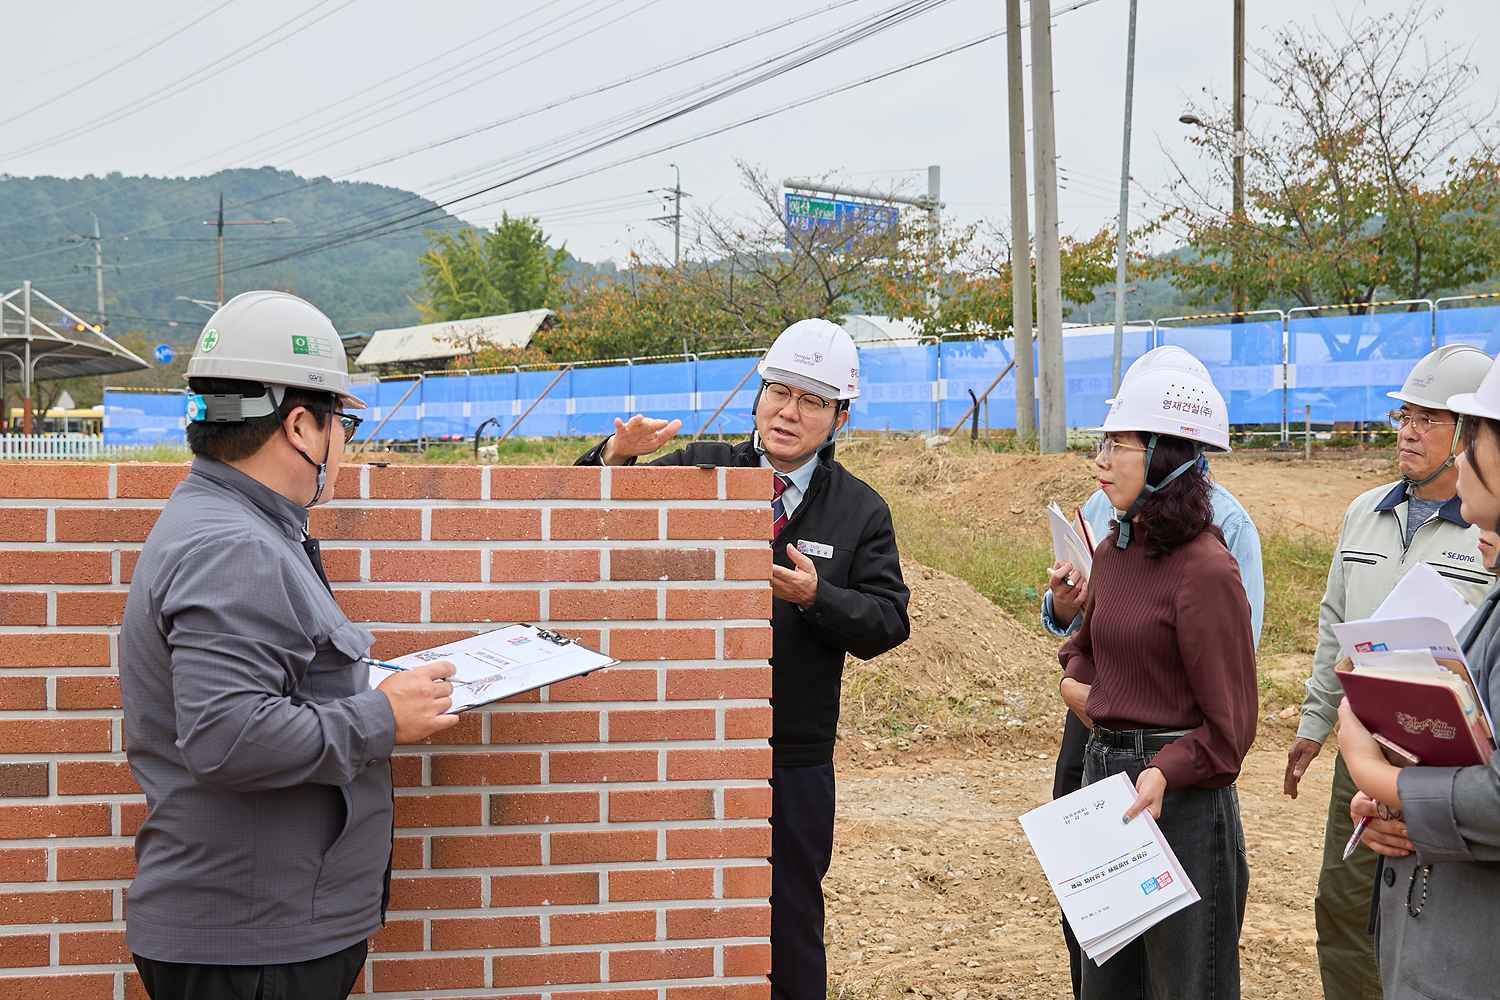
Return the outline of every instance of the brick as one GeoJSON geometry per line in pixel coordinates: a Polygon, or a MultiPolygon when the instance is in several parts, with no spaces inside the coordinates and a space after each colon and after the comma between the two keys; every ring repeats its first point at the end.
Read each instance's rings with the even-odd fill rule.
{"type": "Polygon", "coordinates": [[[692,780],[701,781],[731,779],[768,779],[771,774],[771,751],[769,747],[749,747],[745,748],[706,748],[671,750],[667,753],[667,780],[692,780]]]}
{"type": "Polygon", "coordinates": [[[340,472],[332,485],[332,497],[336,500],[357,500],[362,499],[362,490],[361,475],[359,466],[364,463],[354,462],[341,463],[340,472]],[[348,471],[344,472],[344,465],[348,465],[348,471]]]}
{"type": "Polygon", "coordinates": [[[769,667],[730,668],[713,667],[712,668],[674,669],[668,671],[666,681],[666,698],[672,700],[769,699],[772,693],[772,675],[769,667]]]}
{"type": "Polygon", "coordinates": [[[751,937],[767,937],[770,932],[770,910],[768,905],[743,905],[731,907],[675,908],[667,911],[667,939],[697,939],[751,937]]]}
{"type": "Polygon", "coordinates": [[[111,750],[111,719],[65,719],[49,718],[45,719],[16,719],[0,720],[0,754],[19,753],[72,753],[107,752],[111,750]]]}
{"type": "MultiPolygon", "coordinates": [[[[453,629],[449,630],[394,630],[378,629],[374,631],[376,641],[371,653],[375,658],[390,659],[455,641],[477,634],[474,630],[453,629]]],[[[438,736],[445,742],[452,742],[446,732],[438,736]]]]}
{"type": "Polygon", "coordinates": [[[771,883],[772,873],[770,864],[725,867],[723,875],[723,894],[725,898],[742,898],[769,899],[771,892],[771,883]]]}
{"type": "Polygon", "coordinates": [[[725,500],[760,500],[769,505],[773,497],[772,471],[768,469],[752,468],[727,468],[725,474],[725,500]]]}
{"type": "Polygon", "coordinates": [[[657,861],[657,832],[653,830],[614,830],[610,831],[561,831],[550,834],[550,862],[555,865],[566,864],[594,864],[608,862],[657,861]]]}
{"type": "Polygon", "coordinates": [[[40,593],[0,592],[0,626],[45,626],[47,622],[47,600],[45,595],[40,593]]]}
{"type": "Polygon", "coordinates": [[[621,661],[712,659],[715,654],[714,632],[709,629],[671,628],[612,629],[610,651],[612,656],[621,661]]]}
{"type": "Polygon", "coordinates": [[[474,836],[439,836],[432,839],[432,869],[463,868],[506,867],[542,864],[541,836],[536,833],[474,836]]]}
{"type": "Polygon", "coordinates": [[[615,902],[704,899],[712,898],[714,890],[714,870],[710,868],[669,868],[665,869],[632,869],[611,871],[608,875],[609,900],[615,902]]]}
{"type": "Polygon", "coordinates": [[[772,734],[773,714],[770,707],[752,707],[748,708],[729,708],[725,710],[725,738],[731,740],[754,739],[769,739],[772,734]]]}
{"type": "Polygon", "coordinates": [[[117,675],[98,675],[94,676],[73,676],[56,678],[56,708],[63,710],[102,709],[122,709],[122,700],[119,680],[117,675]]]}
{"type": "Polygon", "coordinates": [[[113,1000],[115,974],[53,975],[29,977],[11,977],[3,979],[5,1000],[113,1000]]]}
{"type": "Polygon", "coordinates": [[[400,789],[423,786],[423,757],[403,752],[399,751],[391,757],[390,763],[393,784],[400,789]]]}
{"type": "Polygon", "coordinates": [[[431,618],[433,622],[478,623],[505,623],[534,621],[541,617],[539,592],[532,590],[503,590],[486,588],[479,590],[434,590],[430,595],[431,618]]]}
{"type": "Polygon", "coordinates": [[[764,976],[769,974],[771,966],[771,954],[769,944],[741,944],[739,945],[725,945],[723,949],[723,974],[727,977],[745,977],[764,976]]]}
{"type": "Polygon", "coordinates": [[[140,831],[149,812],[145,802],[123,803],[118,807],[120,816],[120,833],[124,836],[134,836],[140,831]]]}
{"type": "Polygon", "coordinates": [[[666,617],[670,620],[706,620],[713,621],[747,619],[770,620],[772,597],[769,587],[752,589],[675,589],[667,591],[666,617]]]}
{"type": "Polygon", "coordinates": [[[611,470],[610,500],[703,500],[716,499],[718,495],[718,473],[716,469],[702,470],[692,467],[618,467],[611,470]]]}
{"type": "Polygon", "coordinates": [[[49,765],[43,761],[35,763],[0,763],[0,798],[31,797],[45,797],[49,792],[49,765]]]}
{"type": "Polygon", "coordinates": [[[106,667],[110,665],[108,636],[101,633],[68,633],[55,631],[43,633],[7,634],[0,646],[0,667],[80,667],[95,666],[106,667]]]}
{"type": "Polygon", "coordinates": [[[431,537],[435,541],[533,541],[542,539],[542,515],[540,509],[463,507],[465,508],[434,508],[432,512],[431,537]]]}
{"type": "Polygon", "coordinates": [[[353,548],[325,548],[321,551],[321,555],[326,575],[332,583],[357,582],[361,580],[361,550],[353,548]]]}
{"type": "Polygon", "coordinates": [[[374,989],[379,992],[417,991],[451,989],[477,988],[485,986],[485,960],[481,957],[460,957],[446,956],[441,958],[377,959],[370,963],[374,989]]]}
{"type": "Polygon", "coordinates": [[[154,525],[160,512],[154,508],[60,508],[55,513],[56,537],[59,542],[143,542],[154,525]]]}
{"type": "Polygon", "coordinates": [[[472,826],[482,823],[482,798],[477,795],[427,795],[399,795],[395,801],[395,825],[399,828],[421,828],[472,826]]]}
{"type": "Polygon", "coordinates": [[[754,826],[667,830],[667,857],[673,859],[742,858],[749,859],[770,857],[770,829],[769,824],[758,824],[754,826]]]}
{"type": "Polygon", "coordinates": [[[703,985],[675,987],[666,990],[666,1000],[771,1000],[770,982],[758,982],[727,985],[703,985]]]}
{"type": "Polygon", "coordinates": [[[600,902],[599,874],[591,872],[550,874],[500,875],[491,879],[491,905],[497,907],[590,905],[600,902]]]}
{"type": "Polygon", "coordinates": [[[644,589],[552,589],[549,596],[549,619],[555,621],[656,620],[657,616],[657,591],[644,589]]]}
{"type": "Polygon", "coordinates": [[[648,742],[715,739],[716,733],[716,722],[714,709],[610,710],[608,720],[610,742],[648,742]]]}
{"type": "Polygon", "coordinates": [[[112,564],[110,553],[103,551],[9,551],[0,562],[0,584],[106,584],[111,582],[112,564]]]}
{"type": "Polygon", "coordinates": [[[45,509],[7,509],[0,513],[0,541],[9,542],[44,542],[46,538],[47,513],[45,509]]]}
{"type": "Polygon", "coordinates": [[[171,493],[187,475],[189,466],[182,464],[122,464],[117,467],[117,497],[124,499],[162,499],[170,497],[171,493]]]}
{"type": "Polygon", "coordinates": [[[370,468],[370,499],[415,500],[435,499],[446,500],[478,500],[480,496],[482,469],[477,467],[455,466],[390,466],[370,468]]]}
{"type": "Polygon", "coordinates": [[[550,538],[556,540],[657,540],[660,536],[658,510],[649,508],[616,509],[612,508],[556,508],[550,512],[550,538]]]}
{"type": "Polygon", "coordinates": [[[601,498],[601,469],[586,467],[531,467],[504,466],[489,468],[491,500],[596,500],[601,498]]]}
{"type": "Polygon", "coordinates": [[[658,752],[653,750],[580,750],[576,751],[553,751],[550,755],[548,776],[551,783],[601,783],[631,781],[655,781],[658,775],[658,752]]]}
{"type": "Polygon", "coordinates": [[[669,820],[714,819],[715,813],[713,789],[692,789],[617,790],[609,792],[608,813],[610,822],[651,822],[669,820]]]}
{"type": "Polygon", "coordinates": [[[771,814],[772,797],[770,788],[765,786],[724,788],[724,812],[723,819],[769,819],[771,814]]]}
{"type": "Polygon", "coordinates": [[[711,580],[715,578],[715,552],[710,549],[610,549],[610,579],[617,581],[688,581],[711,580]]]}
{"type": "Polygon", "coordinates": [[[554,952],[497,956],[492,959],[492,986],[498,988],[594,983],[601,981],[601,955],[596,951],[554,952]]]}
{"type": "Polygon", "coordinates": [[[772,654],[772,632],[769,626],[759,627],[729,628],[724,629],[724,658],[728,660],[747,659],[768,660],[772,654]]]}
{"type": "Polygon", "coordinates": [[[423,548],[419,549],[371,550],[370,579],[375,582],[444,582],[479,583],[482,553],[477,550],[423,548]]]}
{"type": "Polygon", "coordinates": [[[490,555],[491,562],[490,579],[496,583],[523,582],[592,582],[600,579],[600,552],[594,549],[505,549],[493,551],[490,555]]]}
{"type": "Polygon", "coordinates": [[[549,686],[549,702],[601,702],[656,701],[659,677],[655,669],[634,669],[611,667],[573,678],[549,686]]]}
{"type": "Polygon", "coordinates": [[[128,964],[133,960],[126,944],[124,931],[93,931],[64,933],[59,935],[59,965],[93,965],[128,964]]]}
{"type": "MultiPolygon", "coordinates": [[[[539,784],[541,780],[541,757],[540,753],[492,752],[475,754],[434,754],[431,765],[431,778],[433,786],[472,785],[522,785],[539,784]]],[[[492,727],[505,724],[506,716],[502,714],[492,718],[492,727]]]]}
{"type": "MultiPolygon", "coordinates": [[[[120,567],[120,575],[119,582],[125,584],[131,583],[134,569],[140,557],[140,549],[115,549],[119,557],[120,567]]],[[[325,569],[327,568],[326,553],[325,554],[325,569]]]]}
{"type": "Polygon", "coordinates": [[[555,945],[571,945],[655,941],[656,937],[656,913],[652,910],[596,912],[592,913],[556,914],[549,918],[550,942],[555,945]]]}
{"type": "Polygon", "coordinates": [[[699,539],[761,541],[771,541],[771,519],[770,506],[756,509],[702,508],[672,509],[668,511],[667,538],[691,540],[699,539]]]}
{"type": "Polygon", "coordinates": [[[541,919],[535,916],[507,916],[503,917],[464,918],[433,920],[431,924],[431,947],[433,951],[541,947],[541,919]]]}
{"type": "Polygon", "coordinates": [[[123,761],[64,761],[57,762],[57,790],[59,795],[121,794],[138,795],[142,793],[130,771],[128,764],[123,761]]]}
{"type": "Polygon", "coordinates": [[[677,948],[673,949],[630,950],[611,951],[609,955],[610,978],[612,982],[634,982],[673,979],[694,979],[711,977],[714,973],[713,948],[677,948]]]}
{"type": "Polygon", "coordinates": [[[0,497],[20,499],[108,499],[108,466],[71,463],[24,462],[8,462],[0,465],[0,497]]]}
{"type": "Polygon", "coordinates": [[[334,592],[342,611],[353,621],[360,622],[416,623],[421,620],[421,595],[418,591],[388,590],[340,589],[334,592]]]}
{"type": "Polygon", "coordinates": [[[419,952],[424,950],[424,922],[420,920],[393,920],[389,921],[372,936],[370,943],[370,951],[375,954],[383,954],[397,952],[419,952]]]}
{"type": "Polygon", "coordinates": [[[652,989],[629,989],[623,990],[551,992],[551,1000],[658,1000],[658,990],[652,989]]]}
{"type": "Polygon", "coordinates": [[[19,848],[0,850],[0,882],[12,883],[19,882],[38,882],[47,880],[47,851],[42,848],[19,848]]]}
{"type": "Polygon", "coordinates": [[[121,624],[128,591],[87,591],[57,593],[57,625],[62,626],[116,626],[121,624]]]}
{"type": "Polygon", "coordinates": [[[600,818],[599,793],[590,791],[585,792],[505,793],[490,796],[489,821],[491,826],[551,824],[558,823],[597,823],[600,818]]]}
{"type": "Polygon", "coordinates": [[[124,1000],[151,1000],[137,972],[130,970],[124,974],[124,1000]]]}
{"type": "Polygon", "coordinates": [[[83,890],[50,890],[19,893],[0,893],[0,924],[13,925],[102,922],[112,919],[112,891],[105,889],[83,890]]]}
{"type": "Polygon", "coordinates": [[[48,966],[50,962],[50,939],[48,935],[29,934],[25,935],[0,935],[0,968],[14,968],[48,966]]]}
{"type": "Polygon", "coordinates": [[[771,550],[767,547],[758,547],[753,549],[729,549],[725,551],[724,579],[732,581],[748,580],[769,581],[773,563],[771,550]]]}
{"type": "Polygon", "coordinates": [[[397,875],[392,879],[391,888],[390,911],[397,911],[476,908],[481,905],[481,879],[476,876],[419,877],[397,875]]]}
{"type": "Polygon", "coordinates": [[[17,806],[0,806],[0,839],[38,839],[54,837],[73,837],[106,836],[110,834],[110,806],[103,804],[75,805],[17,806]]]}
{"type": "Polygon", "coordinates": [[[0,677],[0,710],[41,710],[47,708],[46,677],[0,677]]]}
{"type": "Polygon", "coordinates": [[[424,857],[424,843],[421,837],[402,837],[398,836],[393,839],[392,854],[392,864],[394,868],[407,871],[420,870],[426,867],[424,857]]]}
{"type": "Polygon", "coordinates": [[[498,713],[491,716],[489,741],[493,744],[508,744],[513,745],[588,742],[598,742],[600,729],[600,713],[596,711],[539,711],[498,713]]]}
{"type": "Polygon", "coordinates": [[[336,506],[317,508],[311,512],[309,523],[310,534],[318,539],[345,540],[413,541],[422,540],[422,514],[420,508],[372,508],[336,506]]]}

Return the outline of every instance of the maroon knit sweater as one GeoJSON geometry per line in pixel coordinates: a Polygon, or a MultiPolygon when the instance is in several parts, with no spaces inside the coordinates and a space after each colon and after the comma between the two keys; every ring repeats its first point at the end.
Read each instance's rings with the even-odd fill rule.
{"type": "Polygon", "coordinates": [[[1237,565],[1216,528],[1212,527],[1160,558],[1149,558],[1141,536],[1122,551],[1110,539],[1099,546],[1094,558],[1082,628],[1060,648],[1059,658],[1067,676],[1091,686],[1085,709],[1095,724],[1112,730],[1183,729],[1191,731],[1159,752],[1154,760],[1171,789],[1226,786],[1235,780],[1255,735],[1258,703],[1254,645],[1249,606],[1237,565]]]}

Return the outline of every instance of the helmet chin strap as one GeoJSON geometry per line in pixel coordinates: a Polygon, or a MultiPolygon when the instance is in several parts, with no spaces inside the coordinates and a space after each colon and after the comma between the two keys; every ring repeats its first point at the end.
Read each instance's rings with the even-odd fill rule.
{"type": "Polygon", "coordinates": [[[1456,463],[1459,444],[1463,430],[1464,419],[1463,415],[1456,415],[1454,435],[1450,443],[1450,450],[1447,459],[1431,474],[1420,480],[1413,480],[1408,477],[1404,477],[1409,491],[1423,488],[1436,480],[1453,468],[1456,463]]]}
{"type": "MultiPolygon", "coordinates": [[[[328,418],[325,422],[325,446],[323,460],[320,462],[316,461],[300,448],[293,444],[288,435],[288,443],[304,460],[315,469],[315,491],[310,500],[303,505],[307,510],[317,505],[325,490],[327,477],[326,473],[328,461],[331,454],[331,444],[333,429],[333,407],[330,406],[328,418]]],[[[280,400],[276,402],[279,409],[280,400]]],[[[283,431],[285,434],[285,426],[283,422],[283,431]]]]}
{"type": "Polygon", "coordinates": [[[1134,521],[1146,501],[1152,496],[1192,469],[1198,467],[1203,455],[1201,447],[1197,448],[1193,458],[1182,464],[1154,486],[1149,481],[1149,474],[1155,450],[1159,440],[1159,435],[1151,434],[1144,456],[1145,481],[1142,490],[1118,522],[1116,547],[1124,551],[1129,545],[1132,538],[1134,521]]]}

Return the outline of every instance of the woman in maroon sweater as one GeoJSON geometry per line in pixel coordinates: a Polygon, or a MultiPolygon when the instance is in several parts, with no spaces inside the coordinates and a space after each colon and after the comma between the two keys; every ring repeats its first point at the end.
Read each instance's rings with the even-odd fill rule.
{"type": "Polygon", "coordinates": [[[1149,930],[1103,966],[1085,960],[1081,995],[1086,1000],[1223,1000],[1240,997],[1238,941],[1247,896],[1248,867],[1234,782],[1255,735],[1258,701],[1250,610],[1237,565],[1212,522],[1210,487],[1199,460],[1206,449],[1228,451],[1227,414],[1223,399],[1210,383],[1189,374],[1163,371],[1159,377],[1130,384],[1113,403],[1096,463],[1101,487],[1121,516],[1095,554],[1082,629],[1060,649],[1063,700],[1092,730],[1085,757],[1085,784],[1123,772],[1133,780],[1139,793],[1125,820],[1150,810],[1202,898],[1149,930]]]}

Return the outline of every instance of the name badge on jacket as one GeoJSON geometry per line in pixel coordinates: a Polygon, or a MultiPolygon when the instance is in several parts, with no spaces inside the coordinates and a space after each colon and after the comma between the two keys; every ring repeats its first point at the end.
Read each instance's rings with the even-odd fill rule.
{"type": "Polygon", "coordinates": [[[796,544],[797,549],[806,556],[830,559],[834,556],[833,546],[822,543],[804,540],[799,540],[796,544]]]}

